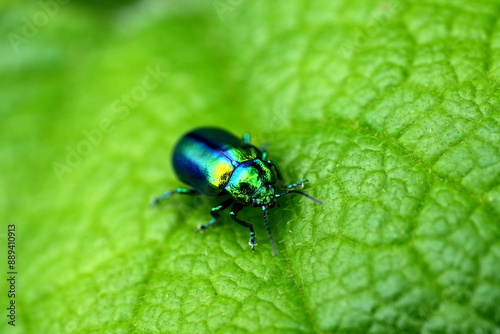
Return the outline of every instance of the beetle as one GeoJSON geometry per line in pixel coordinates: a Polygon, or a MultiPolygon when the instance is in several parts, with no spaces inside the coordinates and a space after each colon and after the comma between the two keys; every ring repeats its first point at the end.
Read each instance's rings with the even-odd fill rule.
{"type": "Polygon", "coordinates": [[[190,188],[177,188],[163,193],[152,201],[150,205],[154,206],[176,194],[218,196],[227,196],[222,202],[211,208],[210,213],[212,217],[208,223],[199,227],[196,232],[204,231],[220,218],[219,212],[231,206],[229,216],[237,223],[249,229],[250,237],[249,244],[253,252],[257,244],[253,224],[239,219],[237,215],[245,207],[250,206],[262,209],[264,222],[273,250],[273,256],[277,255],[276,246],[268,222],[268,210],[279,204],[276,199],[292,193],[300,194],[320,204],[322,201],[294,188],[303,188],[303,184],[309,180],[304,179],[296,183],[285,185],[278,165],[267,157],[267,152],[250,144],[250,134],[244,134],[242,140],[222,129],[209,127],[195,129],[181,137],[175,147],[172,159],[174,170],[179,179],[190,188]],[[281,193],[276,193],[276,184],[285,191],[281,193]]]}

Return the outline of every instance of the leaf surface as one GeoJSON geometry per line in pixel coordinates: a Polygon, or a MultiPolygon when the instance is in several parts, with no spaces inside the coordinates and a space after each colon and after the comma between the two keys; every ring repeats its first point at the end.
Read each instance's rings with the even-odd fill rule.
{"type": "MultiPolygon", "coordinates": [[[[218,1],[158,4],[131,2],[123,8],[80,2],[61,4],[52,16],[38,4],[9,3],[2,5],[0,29],[3,35],[1,61],[0,189],[3,224],[16,223],[18,261],[17,328],[0,323],[0,330],[47,333],[123,332],[128,333],[444,333],[500,333],[500,181],[500,33],[498,1],[313,1],[218,1]],[[240,216],[255,223],[259,244],[255,253],[249,251],[247,231],[226,216],[203,235],[192,232],[210,219],[209,210],[218,200],[178,195],[156,209],[147,208],[152,197],[179,185],[170,163],[173,145],[182,134],[195,127],[208,125],[226,128],[238,136],[250,132],[253,144],[266,147],[290,184],[307,176],[306,192],[324,201],[322,206],[300,196],[286,196],[269,217],[280,256],[273,257],[260,212],[247,208],[240,216]],[[22,16],[31,20],[45,12],[49,20],[27,39],[22,16]],[[12,41],[12,32],[25,39],[19,45],[12,41]]],[[[1,306],[9,302],[2,291],[1,306]]]]}

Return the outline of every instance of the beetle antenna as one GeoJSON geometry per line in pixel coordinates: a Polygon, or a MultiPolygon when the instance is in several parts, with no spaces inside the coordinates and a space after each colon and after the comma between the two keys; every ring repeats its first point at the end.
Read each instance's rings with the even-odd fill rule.
{"type": "Polygon", "coordinates": [[[277,251],[273,236],[269,227],[268,220],[268,214],[266,206],[262,206],[263,214],[264,218],[264,222],[266,229],[268,233],[269,238],[272,245],[273,251],[273,256],[277,256],[277,251]]]}
{"type": "Polygon", "coordinates": [[[276,194],[275,195],[276,198],[281,197],[287,195],[291,193],[297,193],[302,195],[314,201],[319,204],[323,204],[323,202],[301,191],[296,190],[292,189],[285,192],[284,193],[276,194]]]}

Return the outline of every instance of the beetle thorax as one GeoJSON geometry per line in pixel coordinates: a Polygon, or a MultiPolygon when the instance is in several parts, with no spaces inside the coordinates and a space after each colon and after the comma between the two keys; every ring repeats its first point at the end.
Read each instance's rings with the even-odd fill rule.
{"type": "Polygon", "coordinates": [[[242,204],[256,206],[272,206],[275,199],[275,191],[273,185],[275,181],[274,175],[268,166],[261,159],[256,159],[242,163],[235,168],[225,188],[234,199],[242,204]]]}

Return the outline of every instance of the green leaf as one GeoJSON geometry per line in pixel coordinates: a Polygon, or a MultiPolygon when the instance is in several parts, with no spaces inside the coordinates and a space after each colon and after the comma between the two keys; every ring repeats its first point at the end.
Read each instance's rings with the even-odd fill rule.
{"type": "Polygon", "coordinates": [[[100,332],[149,333],[500,333],[500,90],[500,47],[499,0],[459,1],[250,1],[128,2],[123,7],[101,3],[47,1],[38,3],[8,2],[0,6],[1,55],[0,106],[0,200],[4,272],[7,273],[7,225],[16,224],[16,327],[7,324],[8,287],[1,284],[0,305],[4,310],[0,331],[16,333],[93,333],[100,332]],[[147,208],[152,197],[181,184],[174,175],[170,161],[173,145],[184,132],[201,125],[221,126],[239,136],[248,130],[255,145],[268,145],[269,156],[278,163],[288,183],[308,177],[305,191],[325,202],[321,206],[301,196],[284,198],[269,218],[280,255],[273,257],[260,212],[246,208],[241,217],[255,223],[259,244],[254,253],[248,249],[248,231],[225,217],[203,235],[192,231],[210,219],[209,210],[218,201],[201,197],[176,196],[156,209],[147,208]]]}

